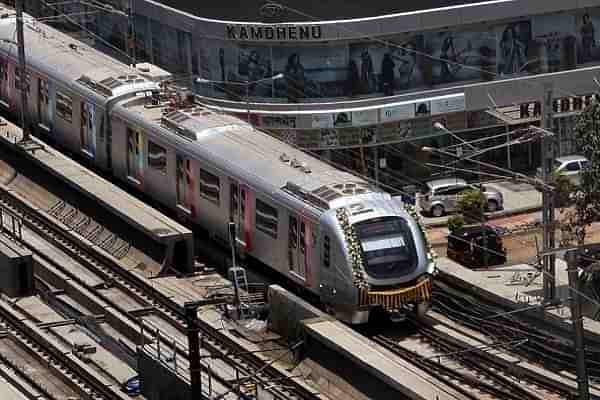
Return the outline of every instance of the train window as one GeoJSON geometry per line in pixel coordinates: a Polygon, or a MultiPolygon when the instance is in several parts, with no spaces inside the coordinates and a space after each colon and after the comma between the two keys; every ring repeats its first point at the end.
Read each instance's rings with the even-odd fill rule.
{"type": "Polygon", "coordinates": [[[56,112],[59,117],[68,122],[72,122],[72,98],[69,96],[58,91],[56,93],[56,112]]]}
{"type": "Polygon", "coordinates": [[[298,226],[297,219],[295,216],[289,215],[288,248],[288,255],[289,269],[294,270],[295,268],[296,250],[298,246],[298,226]]]}
{"type": "Polygon", "coordinates": [[[306,250],[306,224],[303,222],[301,222],[300,227],[300,235],[299,240],[300,250],[301,254],[305,254],[306,250]]]}
{"type": "Polygon", "coordinates": [[[258,199],[256,199],[256,228],[260,231],[276,239],[277,238],[278,224],[278,213],[277,209],[258,199]]]}
{"type": "Polygon", "coordinates": [[[148,141],[148,166],[153,169],[157,170],[165,175],[167,172],[167,163],[166,150],[163,146],[158,145],[151,141],[148,141]]]}
{"type": "Polygon", "coordinates": [[[220,182],[219,177],[203,169],[200,169],[199,189],[202,196],[215,203],[219,205],[220,195],[220,182]]]}
{"type": "Polygon", "coordinates": [[[39,100],[40,104],[48,105],[49,104],[48,83],[47,81],[43,79],[39,79],[38,82],[39,100]]]}
{"type": "Polygon", "coordinates": [[[325,267],[329,267],[330,265],[330,240],[329,236],[324,236],[323,247],[323,262],[325,267]]]}
{"type": "MultiPolygon", "coordinates": [[[[16,90],[20,90],[21,86],[20,72],[19,69],[15,69],[15,79],[14,83],[15,87],[16,90]]],[[[26,76],[25,82],[26,88],[26,92],[29,93],[30,91],[30,74],[26,72],[25,76],[26,76]]]]}

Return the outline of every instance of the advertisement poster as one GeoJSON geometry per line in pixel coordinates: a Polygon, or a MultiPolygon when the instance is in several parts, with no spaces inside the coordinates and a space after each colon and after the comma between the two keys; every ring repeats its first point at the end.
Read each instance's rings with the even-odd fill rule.
{"type": "Polygon", "coordinates": [[[312,128],[332,128],[333,126],[333,118],[332,114],[312,114],[312,118],[311,125],[312,128]]]}
{"type": "Polygon", "coordinates": [[[421,117],[430,115],[431,111],[431,102],[429,101],[425,101],[423,102],[418,102],[414,103],[415,111],[415,116],[417,117],[421,117]]]}
{"type": "Polygon", "coordinates": [[[273,70],[275,74],[284,73],[284,78],[275,82],[276,96],[286,98],[292,102],[305,98],[336,97],[341,97],[345,95],[348,59],[347,46],[279,47],[273,46],[272,50],[273,56],[273,70]]]}
{"type": "Polygon", "coordinates": [[[382,108],[380,111],[380,118],[381,122],[388,122],[406,119],[411,119],[415,117],[415,107],[413,103],[408,104],[400,105],[395,106],[382,108]]]}
{"type": "Polygon", "coordinates": [[[582,64],[600,60],[600,48],[598,45],[598,29],[600,26],[600,10],[590,10],[590,11],[577,16],[576,21],[577,58],[578,63],[582,64]]]}
{"type": "Polygon", "coordinates": [[[344,127],[348,127],[352,126],[352,113],[350,112],[342,112],[338,113],[334,113],[333,116],[333,126],[336,128],[344,127]]]}
{"type": "Polygon", "coordinates": [[[431,106],[430,111],[431,115],[445,114],[450,113],[465,111],[466,106],[464,94],[463,96],[458,96],[439,99],[431,100],[431,106]]]}
{"type": "Polygon", "coordinates": [[[444,31],[428,33],[425,38],[427,52],[434,57],[426,61],[431,64],[432,84],[443,84],[462,81],[488,79],[493,76],[496,66],[496,37],[493,32],[485,31],[444,31]]]}
{"type": "Polygon", "coordinates": [[[539,50],[538,53],[540,62],[539,73],[554,72],[575,68],[576,64],[576,55],[575,16],[561,14],[559,15],[537,16],[533,18],[533,38],[539,50]]]}
{"type": "Polygon", "coordinates": [[[500,77],[536,73],[539,66],[539,55],[533,54],[535,49],[531,48],[532,42],[532,38],[531,21],[521,21],[499,26],[496,28],[497,36],[497,72],[500,77]]]}
{"type": "Polygon", "coordinates": [[[378,109],[373,109],[369,110],[358,111],[352,112],[352,122],[354,126],[374,125],[378,123],[378,109]]]}
{"type": "Polygon", "coordinates": [[[350,84],[350,91],[352,95],[367,94],[381,92],[385,95],[390,95],[399,90],[405,90],[423,85],[423,77],[418,64],[418,51],[423,48],[423,35],[416,35],[403,38],[396,38],[388,39],[389,44],[377,42],[373,43],[358,43],[349,45],[350,57],[348,68],[348,80],[350,84]]]}

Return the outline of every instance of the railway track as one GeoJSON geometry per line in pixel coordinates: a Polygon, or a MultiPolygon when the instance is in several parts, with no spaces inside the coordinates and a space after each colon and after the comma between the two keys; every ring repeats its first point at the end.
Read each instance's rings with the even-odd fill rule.
{"type": "MultiPolygon", "coordinates": [[[[13,310],[8,302],[0,299],[0,328],[4,336],[2,340],[10,340],[12,344],[6,345],[3,341],[0,353],[0,364],[11,370],[14,375],[26,383],[29,393],[40,399],[51,399],[62,400],[70,398],[93,400],[101,400],[126,399],[125,395],[120,393],[118,388],[108,386],[86,368],[83,363],[72,354],[59,349],[43,331],[30,321],[26,320],[17,311],[13,310]],[[18,359],[6,353],[18,354],[18,359]]],[[[15,382],[15,377],[11,377],[4,369],[4,377],[15,382]]],[[[24,386],[16,382],[20,387],[24,386]]]]}
{"type": "MultiPolygon", "coordinates": [[[[22,219],[23,227],[30,230],[61,250],[111,286],[117,288],[135,302],[151,310],[153,317],[172,327],[184,339],[179,342],[187,342],[183,308],[155,289],[142,278],[123,270],[111,256],[98,252],[92,243],[83,240],[73,231],[64,231],[57,226],[56,222],[47,212],[38,210],[25,200],[2,188],[0,192],[0,206],[22,219]]],[[[252,385],[244,385],[248,392],[245,397],[252,398],[252,386],[261,386],[277,399],[312,399],[316,396],[307,388],[291,379],[273,366],[265,362],[258,354],[246,351],[241,345],[224,333],[216,330],[206,322],[199,319],[199,325],[203,340],[203,349],[207,351],[215,358],[221,360],[237,372],[243,371],[242,378],[247,378],[252,385]],[[279,385],[271,384],[278,381],[279,385]]],[[[119,304],[100,293],[76,274],[60,265],[37,249],[31,249],[54,265],[76,282],[96,294],[136,325],[139,323],[139,315],[129,312],[119,304]]],[[[230,375],[221,377],[215,374],[219,372],[211,369],[212,376],[234,393],[239,393],[240,389],[230,375]]],[[[187,358],[185,346],[179,346],[176,351],[187,358]]],[[[161,337],[167,343],[172,344],[171,338],[161,337]]]]}
{"type": "MultiPolygon", "coordinates": [[[[454,339],[449,335],[433,328],[431,324],[420,321],[412,320],[408,323],[416,331],[412,335],[401,337],[385,334],[376,335],[372,339],[393,353],[409,361],[419,368],[430,373],[435,372],[435,377],[462,394],[467,399],[545,400],[570,398],[576,394],[572,388],[520,367],[514,358],[506,355],[511,348],[518,348],[526,340],[518,340],[489,344],[471,342],[467,343],[454,339]]],[[[460,327],[453,325],[447,327],[455,333],[460,331],[460,327]]],[[[437,313],[432,312],[433,317],[437,313]]]]}
{"type": "MultiPolygon", "coordinates": [[[[527,342],[519,347],[520,354],[533,362],[543,364],[545,368],[554,371],[570,371],[575,374],[575,361],[574,346],[571,340],[552,332],[538,323],[535,323],[531,320],[525,321],[519,314],[482,300],[473,296],[466,295],[441,282],[437,282],[437,290],[434,291],[433,304],[435,308],[454,321],[459,321],[464,326],[479,332],[493,332],[496,340],[510,341],[519,338],[526,338],[527,342]]],[[[596,356],[600,350],[597,344],[588,344],[586,351],[586,364],[590,378],[596,381],[600,378],[600,362],[596,356]]],[[[572,332],[564,332],[565,336],[569,337],[572,332]]]]}

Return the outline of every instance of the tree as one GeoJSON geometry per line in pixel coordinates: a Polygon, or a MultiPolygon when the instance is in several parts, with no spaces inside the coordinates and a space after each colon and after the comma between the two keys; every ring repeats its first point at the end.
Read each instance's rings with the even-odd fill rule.
{"type": "Polygon", "coordinates": [[[574,200],[574,207],[566,212],[566,218],[561,227],[561,231],[571,237],[571,240],[581,245],[585,242],[586,230],[600,216],[600,103],[592,101],[577,118],[574,132],[577,145],[582,155],[586,157],[589,161],[588,165],[581,171],[581,183],[571,196],[574,200]]]}
{"type": "Polygon", "coordinates": [[[486,198],[482,191],[478,190],[468,190],[461,194],[458,200],[457,207],[460,213],[462,213],[465,217],[466,222],[471,223],[483,221],[486,202],[486,198]]]}

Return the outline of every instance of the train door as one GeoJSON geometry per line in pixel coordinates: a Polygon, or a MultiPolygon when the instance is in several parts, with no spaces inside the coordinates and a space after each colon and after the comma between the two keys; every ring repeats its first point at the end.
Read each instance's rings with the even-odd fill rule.
{"type": "Polygon", "coordinates": [[[177,207],[184,210],[187,213],[195,216],[195,210],[193,202],[193,195],[194,181],[192,172],[191,159],[176,155],[176,162],[177,177],[176,182],[176,197],[177,207]]]}
{"type": "Polygon", "coordinates": [[[0,100],[5,108],[8,109],[10,108],[10,81],[9,76],[10,78],[10,64],[6,58],[0,58],[0,100]]]}
{"type": "Polygon", "coordinates": [[[250,251],[251,247],[250,216],[249,207],[250,193],[247,186],[239,184],[237,181],[230,179],[230,221],[235,222],[236,226],[236,242],[242,250],[250,251]]]}
{"type": "Polygon", "coordinates": [[[139,129],[134,130],[128,126],[126,130],[127,134],[127,169],[128,179],[139,185],[142,184],[143,178],[143,165],[144,159],[143,136],[143,132],[139,129]]]}
{"type": "MultiPolygon", "coordinates": [[[[80,118],[80,143],[82,151],[93,158],[95,157],[96,147],[96,113],[94,104],[85,101],[81,101],[80,118]]],[[[142,140],[138,136],[135,141],[142,140]]],[[[138,148],[141,146],[137,143],[138,148]]],[[[137,131],[136,134],[140,134],[137,131]]]]}
{"type": "Polygon", "coordinates": [[[320,279],[320,297],[328,312],[331,312],[331,307],[335,302],[336,292],[336,288],[338,288],[339,279],[338,279],[340,271],[335,266],[335,249],[334,236],[329,232],[327,227],[323,224],[321,224],[320,240],[321,246],[320,279]]]}
{"type": "Polygon", "coordinates": [[[52,128],[52,111],[51,107],[52,103],[50,97],[50,82],[43,78],[38,78],[38,100],[37,105],[39,126],[48,133],[50,133],[52,128]]]}
{"type": "Polygon", "coordinates": [[[311,240],[310,225],[303,220],[298,220],[297,216],[291,215],[289,216],[288,235],[288,258],[289,268],[293,273],[302,278],[308,283],[310,272],[310,254],[311,240]]]}

